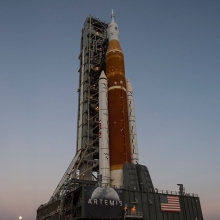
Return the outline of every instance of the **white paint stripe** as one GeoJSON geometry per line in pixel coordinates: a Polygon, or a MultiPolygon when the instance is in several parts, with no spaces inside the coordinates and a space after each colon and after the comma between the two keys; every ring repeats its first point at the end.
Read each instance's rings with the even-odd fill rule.
{"type": "Polygon", "coordinates": [[[122,53],[122,54],[124,53],[120,50],[114,49],[110,50],[106,53],[106,55],[111,52],[117,52],[115,51],[122,53]]]}
{"type": "Polygon", "coordinates": [[[113,86],[108,89],[109,91],[113,89],[124,89],[122,90],[127,91],[124,87],[120,86],[113,86]]]}

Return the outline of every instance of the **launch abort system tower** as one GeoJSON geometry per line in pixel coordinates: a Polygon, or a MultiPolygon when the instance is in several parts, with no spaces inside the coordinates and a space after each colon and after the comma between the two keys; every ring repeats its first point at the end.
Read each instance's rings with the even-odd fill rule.
{"type": "Polygon", "coordinates": [[[65,220],[88,219],[134,219],[157,220],[203,220],[200,202],[198,195],[194,194],[186,193],[182,184],[179,184],[179,192],[155,189],[148,170],[146,166],[139,164],[134,107],[133,92],[131,83],[126,78],[125,73],[124,56],[120,45],[119,36],[119,26],[115,23],[113,11],[112,13],[112,21],[108,24],[92,16],[88,17],[85,22],[82,31],[79,59],[80,63],[79,74],[77,135],[76,154],[56,188],[48,203],[41,205],[37,210],[37,215],[36,220],[65,220]]]}

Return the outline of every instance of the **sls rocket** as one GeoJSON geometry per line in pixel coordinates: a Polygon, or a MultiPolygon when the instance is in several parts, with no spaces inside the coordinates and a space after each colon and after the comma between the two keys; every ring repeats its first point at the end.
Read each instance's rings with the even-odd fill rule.
{"type": "Polygon", "coordinates": [[[117,25],[114,20],[114,15],[112,9],[112,20],[108,27],[108,36],[109,42],[106,54],[106,76],[103,70],[99,80],[99,120],[101,125],[99,127],[99,173],[102,174],[102,185],[106,185],[114,187],[123,187],[123,167],[124,163],[138,163],[138,153],[136,133],[136,127],[134,111],[132,84],[126,80],[125,73],[124,57],[119,40],[119,30],[117,25]]]}

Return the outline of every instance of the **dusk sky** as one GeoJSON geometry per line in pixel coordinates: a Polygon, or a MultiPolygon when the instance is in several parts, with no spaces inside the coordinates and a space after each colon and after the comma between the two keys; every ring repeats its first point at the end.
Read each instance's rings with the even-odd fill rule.
{"type": "Polygon", "coordinates": [[[126,75],[133,85],[140,163],[148,167],[155,188],[178,191],[178,183],[183,183],[187,193],[195,193],[199,195],[205,220],[220,220],[220,214],[220,26],[220,0],[190,0],[180,1],[170,0],[150,1],[142,0],[138,1],[72,0],[35,0],[0,0],[0,220],[16,220],[21,214],[24,220],[35,220],[37,207],[48,201],[75,154],[76,148],[76,138],[78,99],[78,77],[81,30],[86,19],[90,14],[106,22],[110,22],[112,7],[115,13],[115,20],[119,27],[121,46],[124,52],[126,75]]]}

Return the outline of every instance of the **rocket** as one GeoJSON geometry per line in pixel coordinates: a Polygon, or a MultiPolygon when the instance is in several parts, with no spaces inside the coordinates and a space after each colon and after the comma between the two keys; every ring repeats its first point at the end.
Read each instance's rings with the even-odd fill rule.
{"type": "Polygon", "coordinates": [[[138,151],[137,138],[136,125],[135,114],[134,107],[133,90],[132,86],[129,80],[127,80],[126,85],[127,89],[127,93],[128,111],[129,129],[130,136],[131,150],[131,162],[135,164],[138,164],[139,160],[138,151]]]}
{"type": "Polygon", "coordinates": [[[114,18],[113,9],[112,11],[112,20],[108,27],[108,36],[109,42],[106,55],[106,74],[108,82],[108,101],[109,123],[109,138],[110,160],[110,164],[111,186],[115,186],[118,187],[123,186],[123,163],[131,163],[131,156],[130,137],[129,133],[128,110],[126,88],[125,68],[124,63],[124,57],[123,52],[120,45],[119,38],[119,32],[118,25],[115,23],[114,18]]]}
{"type": "Polygon", "coordinates": [[[103,70],[99,78],[99,159],[99,174],[102,175],[102,186],[109,186],[110,184],[110,172],[109,168],[110,164],[109,151],[109,140],[108,119],[108,85],[106,76],[104,72],[103,70]]]}
{"type": "Polygon", "coordinates": [[[102,186],[123,187],[123,165],[126,163],[138,163],[138,153],[136,133],[136,127],[134,111],[133,94],[131,83],[126,80],[125,73],[124,57],[119,40],[119,32],[118,25],[115,23],[113,9],[112,11],[112,18],[111,22],[108,26],[108,36],[109,42],[106,54],[106,76],[103,70],[99,79],[99,123],[100,121],[99,130],[99,173],[102,174],[102,186]]]}

